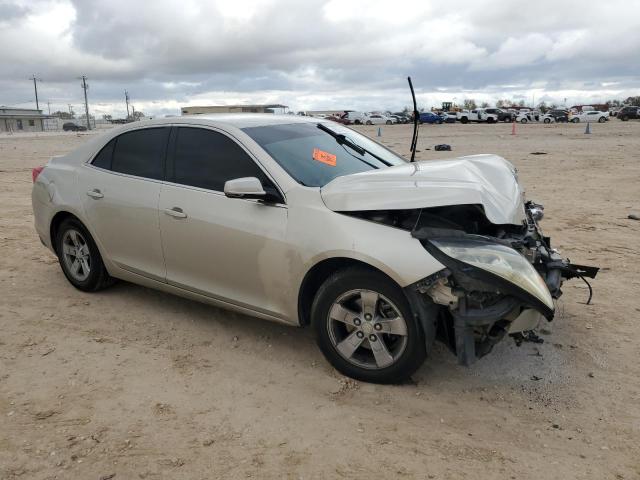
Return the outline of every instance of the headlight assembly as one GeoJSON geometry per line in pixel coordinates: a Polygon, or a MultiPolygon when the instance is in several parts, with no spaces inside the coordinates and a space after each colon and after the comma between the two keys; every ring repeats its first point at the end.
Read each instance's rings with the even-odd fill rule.
{"type": "Polygon", "coordinates": [[[552,297],[542,277],[523,255],[507,246],[478,239],[457,238],[429,239],[430,243],[446,256],[458,261],[494,275],[517,287],[540,302],[546,309],[545,316],[553,315],[554,306],[552,297]]]}

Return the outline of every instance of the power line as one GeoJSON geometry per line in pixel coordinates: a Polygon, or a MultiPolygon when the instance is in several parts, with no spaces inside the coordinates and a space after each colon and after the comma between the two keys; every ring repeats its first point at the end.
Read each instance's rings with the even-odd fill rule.
{"type": "Polygon", "coordinates": [[[127,90],[124,91],[125,95],[125,99],[127,112],[127,120],[128,120],[130,116],[129,111],[129,95],[127,90]]]}
{"type": "Polygon", "coordinates": [[[33,80],[34,86],[35,95],[36,105],[36,109],[39,110],[39,105],[37,87],[37,81],[42,81],[42,80],[36,77],[34,73],[34,75],[28,79],[33,80]]]}
{"type": "Polygon", "coordinates": [[[87,129],[91,131],[91,126],[90,122],[88,104],[87,94],[87,90],[88,86],[86,82],[87,77],[83,74],[80,78],[82,79],[82,87],[84,91],[85,105],[85,109],[87,124],[87,129]]]}

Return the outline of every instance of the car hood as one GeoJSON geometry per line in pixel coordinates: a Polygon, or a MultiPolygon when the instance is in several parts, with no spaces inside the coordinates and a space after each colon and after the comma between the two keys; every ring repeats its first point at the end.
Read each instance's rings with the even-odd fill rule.
{"type": "Polygon", "coordinates": [[[395,210],[469,204],[482,205],[488,220],[495,224],[521,224],[524,219],[524,193],[518,184],[517,171],[513,165],[500,156],[483,154],[446,160],[424,161],[337,177],[321,189],[321,196],[327,207],[335,211],[395,210]]]}

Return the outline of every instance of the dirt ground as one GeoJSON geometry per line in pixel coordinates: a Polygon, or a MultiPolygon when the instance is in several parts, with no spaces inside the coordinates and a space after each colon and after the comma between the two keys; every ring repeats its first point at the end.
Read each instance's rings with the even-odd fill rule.
{"type": "MultiPolygon", "coordinates": [[[[514,137],[509,124],[422,126],[418,158],[431,159],[478,153],[498,153],[516,164],[530,197],[546,205],[545,232],[573,262],[600,266],[592,305],[586,305],[587,287],[579,280],[566,284],[556,320],[543,332],[544,344],[516,346],[508,338],[471,368],[458,366],[453,356],[440,344],[408,385],[382,386],[354,382],[337,374],[322,357],[309,331],[268,323],[122,282],[107,291],[89,295],[73,289],[64,278],[54,256],[41,245],[33,228],[30,196],[32,167],[44,164],[50,156],[67,152],[87,139],[85,134],[0,135],[0,405],[0,479],[196,479],[225,478],[634,479],[640,477],[640,260],[640,221],[626,219],[630,213],[640,214],[640,123],[613,120],[584,134],[585,125],[520,125],[514,137]],[[453,152],[433,152],[434,144],[451,143],[453,152]]],[[[383,126],[380,140],[406,155],[411,126],[383,126]]],[[[361,128],[376,137],[378,127],[361,128]]]]}

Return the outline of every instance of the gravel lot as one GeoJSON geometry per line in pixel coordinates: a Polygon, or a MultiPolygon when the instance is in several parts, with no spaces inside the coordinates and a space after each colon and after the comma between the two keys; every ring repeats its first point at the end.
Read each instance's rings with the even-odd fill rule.
{"type": "MultiPolygon", "coordinates": [[[[613,121],[592,126],[592,135],[584,135],[584,125],[518,125],[517,135],[511,136],[511,124],[422,126],[419,159],[435,159],[475,153],[498,153],[516,164],[530,197],[546,205],[545,232],[572,261],[603,267],[594,285],[593,305],[585,305],[588,290],[580,280],[566,284],[557,319],[542,336],[545,344],[516,346],[508,339],[471,368],[459,367],[451,354],[439,345],[409,385],[381,386],[353,382],[335,373],[322,358],[309,331],[268,323],[121,282],[107,291],[89,295],[75,290],[65,280],[54,256],[41,245],[34,231],[30,199],[32,167],[44,164],[50,156],[67,152],[86,140],[88,134],[0,135],[0,313],[0,479],[28,479],[387,478],[640,479],[640,295],[640,222],[626,217],[640,212],[640,123],[613,121]],[[451,143],[453,152],[429,151],[438,143],[451,143]]],[[[382,126],[382,142],[406,155],[411,126],[382,126]]],[[[378,127],[360,128],[375,137],[378,127]]]]}

